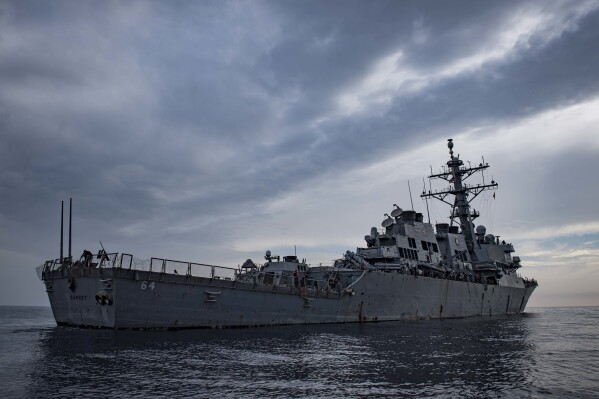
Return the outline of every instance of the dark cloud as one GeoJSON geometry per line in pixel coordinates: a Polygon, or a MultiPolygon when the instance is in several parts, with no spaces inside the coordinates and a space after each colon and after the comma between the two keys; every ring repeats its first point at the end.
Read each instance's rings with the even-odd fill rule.
{"type": "Polygon", "coordinates": [[[599,12],[594,12],[583,18],[576,29],[565,32],[551,43],[540,48],[531,48],[525,53],[519,52],[508,61],[502,61],[478,71],[464,73],[432,85],[421,94],[396,97],[393,104],[383,117],[376,115],[345,118],[322,127],[323,133],[328,138],[305,154],[311,158],[315,174],[322,166],[322,160],[326,159],[334,167],[343,167],[387,155],[406,145],[417,145],[432,137],[460,132],[487,123],[501,121],[508,122],[550,109],[557,108],[596,96],[599,88],[599,58],[597,48],[599,41],[599,12]]]}

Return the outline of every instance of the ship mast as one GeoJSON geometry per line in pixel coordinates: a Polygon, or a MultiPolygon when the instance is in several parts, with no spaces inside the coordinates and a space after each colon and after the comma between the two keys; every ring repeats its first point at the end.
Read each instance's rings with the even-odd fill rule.
{"type": "Polygon", "coordinates": [[[471,185],[465,184],[464,181],[473,174],[483,171],[489,167],[488,163],[485,164],[481,163],[477,166],[473,167],[467,167],[463,166],[463,161],[459,159],[459,155],[456,157],[453,152],[453,140],[448,138],[448,144],[450,159],[447,163],[447,169],[443,168],[443,173],[436,174],[432,174],[427,178],[443,179],[449,183],[449,187],[442,190],[436,191],[429,190],[427,194],[424,190],[420,198],[435,198],[451,206],[452,210],[450,217],[452,224],[458,221],[465,239],[468,250],[473,260],[478,260],[474,251],[475,245],[479,247],[478,241],[475,240],[473,220],[480,215],[477,211],[470,212],[470,204],[482,191],[495,189],[499,186],[493,179],[490,184],[485,184],[483,179],[483,184],[471,185]],[[454,199],[453,204],[446,199],[448,195],[453,195],[454,199]]]}

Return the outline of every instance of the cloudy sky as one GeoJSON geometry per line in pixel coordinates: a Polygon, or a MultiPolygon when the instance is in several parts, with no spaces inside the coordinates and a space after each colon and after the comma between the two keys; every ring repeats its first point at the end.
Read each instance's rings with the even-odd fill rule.
{"type": "MultiPolygon", "coordinates": [[[[487,175],[500,183],[495,200],[487,193],[475,201],[487,230],[513,243],[525,266],[521,272],[541,282],[529,305],[599,305],[599,37],[599,1],[400,2],[396,1],[238,1],[167,2],[0,1],[0,305],[49,305],[33,267],[59,255],[60,201],[74,198],[74,255],[86,248],[96,251],[101,240],[108,251],[126,251],[144,259],[153,256],[237,266],[250,256],[259,262],[267,248],[283,256],[296,250],[311,263],[329,262],[363,243],[363,238],[395,204],[409,209],[408,180],[413,190],[415,210],[426,212],[426,206],[418,196],[426,176],[447,161],[446,138],[453,138],[460,158],[492,165],[487,175]]],[[[429,202],[431,222],[446,222],[448,208],[429,202]]]]}

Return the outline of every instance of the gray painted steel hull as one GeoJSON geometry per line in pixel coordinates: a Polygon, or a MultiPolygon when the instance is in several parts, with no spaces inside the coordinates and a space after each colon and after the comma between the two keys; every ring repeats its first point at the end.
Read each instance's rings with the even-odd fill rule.
{"type": "Polygon", "coordinates": [[[452,318],[522,313],[537,284],[535,280],[523,280],[515,271],[521,266],[519,257],[512,257],[513,245],[487,233],[484,226],[475,227],[473,221],[481,214],[470,210],[470,202],[483,191],[497,188],[497,183],[471,185],[463,183],[466,178],[487,168],[488,164],[468,168],[453,152],[453,139],[448,139],[450,159],[440,173],[428,177],[448,181],[451,187],[422,194],[423,198],[434,198],[451,205],[445,198],[449,195],[455,196],[450,217],[451,223],[436,224],[436,234],[431,223],[424,223],[424,214],[395,207],[382,223],[383,232],[373,226],[365,238],[367,247],[347,252],[331,266],[310,267],[295,256],[278,257],[266,251],[264,265],[258,266],[249,258],[239,269],[159,258],[134,261],[132,254],[107,254],[103,248],[96,256],[86,249],[78,261],[61,256],[57,259],[48,261],[40,268],[57,324],[114,328],[175,328],[252,326],[293,324],[365,322],[433,318],[452,318]]]}
{"type": "Polygon", "coordinates": [[[370,270],[353,286],[351,291],[329,292],[308,290],[303,298],[292,286],[277,286],[245,282],[117,269],[80,269],[78,270],[55,271],[45,279],[52,309],[58,325],[65,325],[123,329],[168,328],[211,328],[295,324],[363,322],[436,318],[451,318],[516,314],[523,311],[535,287],[496,285],[491,285],[370,270]],[[99,304],[95,296],[100,291],[110,296],[111,303],[99,304]]]}

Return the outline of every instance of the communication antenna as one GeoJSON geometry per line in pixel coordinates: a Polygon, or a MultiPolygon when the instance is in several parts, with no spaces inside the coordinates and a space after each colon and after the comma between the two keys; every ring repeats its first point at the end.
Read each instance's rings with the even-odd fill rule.
{"type": "MultiPolygon", "coordinates": [[[[425,197],[426,207],[427,209],[428,223],[430,223],[430,216],[428,202],[428,197],[425,197]]],[[[423,176],[423,194],[426,194],[426,186],[425,181],[423,176]]]]}
{"type": "Polygon", "coordinates": [[[403,211],[401,208],[400,208],[395,204],[392,205],[396,208],[391,212],[391,217],[396,218],[400,216],[403,211]]]}
{"type": "Polygon", "coordinates": [[[63,247],[64,225],[64,201],[61,201],[61,217],[60,236],[60,261],[62,264],[63,258],[63,247]]]}
{"type": "MultiPolygon", "coordinates": [[[[481,170],[482,179],[483,183],[483,185],[485,185],[484,172],[484,170],[481,170]]],[[[484,156],[480,157],[482,158],[482,164],[480,165],[481,167],[485,166],[485,163],[484,156]]]]}
{"type": "Polygon", "coordinates": [[[420,198],[426,198],[430,197],[441,201],[452,207],[450,218],[450,226],[454,226],[454,222],[461,226],[468,250],[473,259],[478,259],[473,249],[476,247],[480,248],[479,243],[476,239],[472,221],[479,216],[479,213],[471,209],[470,204],[481,193],[486,190],[494,190],[499,186],[494,180],[493,175],[490,184],[485,183],[483,173],[483,184],[471,185],[464,183],[465,180],[477,172],[482,172],[490,166],[485,161],[477,166],[472,166],[469,162],[468,167],[464,167],[464,162],[459,158],[459,154],[455,158],[453,150],[454,145],[452,139],[448,139],[448,145],[450,158],[447,164],[447,170],[444,166],[442,173],[429,175],[429,179],[435,178],[444,180],[450,183],[450,187],[441,190],[422,194],[420,198]],[[453,196],[453,201],[446,197],[453,196]]]}
{"type": "Polygon", "coordinates": [[[383,219],[382,226],[383,228],[387,228],[393,225],[394,224],[393,219],[390,218],[388,214],[385,214],[386,218],[387,217],[384,221],[383,219]]]}
{"type": "Polygon", "coordinates": [[[70,198],[69,209],[69,225],[68,252],[68,256],[70,260],[72,256],[71,248],[72,246],[72,198],[70,198]]]}
{"type": "Polygon", "coordinates": [[[409,179],[408,181],[408,185],[410,197],[412,208],[413,211],[414,209],[413,201],[412,199],[412,195],[410,185],[409,179]]]}

